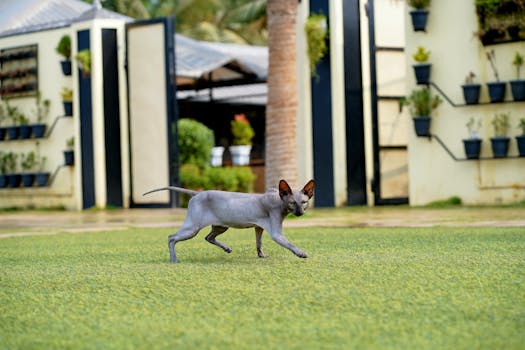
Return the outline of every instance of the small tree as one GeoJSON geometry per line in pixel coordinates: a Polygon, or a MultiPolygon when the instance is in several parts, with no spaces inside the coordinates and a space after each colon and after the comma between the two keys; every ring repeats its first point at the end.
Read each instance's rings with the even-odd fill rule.
{"type": "Polygon", "coordinates": [[[56,48],[55,47],[56,52],[60,54],[62,56],[67,60],[69,60],[71,55],[71,38],[69,35],[66,35],[62,36],[56,48]]]}
{"type": "Polygon", "coordinates": [[[430,55],[430,51],[427,51],[424,47],[420,46],[417,49],[417,50],[412,56],[415,61],[419,63],[423,63],[428,61],[430,55]]]}
{"type": "Polygon", "coordinates": [[[509,123],[509,117],[510,113],[499,113],[501,114],[496,114],[491,122],[494,128],[494,133],[495,137],[506,137],[507,135],[510,124],[509,123]]]}
{"type": "Polygon", "coordinates": [[[518,81],[520,78],[520,69],[524,62],[523,57],[519,52],[516,52],[514,59],[512,63],[516,68],[517,76],[518,81]]]}

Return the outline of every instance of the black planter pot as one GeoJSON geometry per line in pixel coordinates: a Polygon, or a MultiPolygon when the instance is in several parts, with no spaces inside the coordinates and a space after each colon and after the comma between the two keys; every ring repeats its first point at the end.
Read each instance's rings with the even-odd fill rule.
{"type": "Polygon", "coordinates": [[[70,76],[72,72],[71,65],[71,60],[64,60],[60,62],[61,64],[62,71],[64,75],[69,76],[70,76]]]}
{"type": "Polygon", "coordinates": [[[479,98],[480,94],[481,86],[480,84],[466,84],[462,86],[464,99],[466,104],[469,105],[478,104],[479,102],[479,98]]]}
{"type": "Polygon", "coordinates": [[[3,141],[5,138],[6,132],[6,128],[4,127],[0,127],[0,141],[3,141]]]}
{"type": "Polygon", "coordinates": [[[45,135],[46,128],[46,124],[33,124],[32,126],[31,124],[33,136],[36,138],[43,138],[45,135]]]}
{"type": "Polygon", "coordinates": [[[31,126],[27,125],[21,125],[19,128],[19,138],[22,139],[26,139],[30,138],[31,134],[31,126]]]}
{"type": "Polygon", "coordinates": [[[510,138],[506,137],[494,137],[489,140],[491,140],[491,144],[493,155],[496,158],[503,158],[507,156],[510,138]]]}
{"type": "Polygon", "coordinates": [[[417,136],[422,137],[429,137],[430,135],[430,130],[429,132],[431,119],[429,116],[418,116],[420,117],[415,117],[413,118],[415,131],[417,136]]]}
{"type": "Polygon", "coordinates": [[[8,180],[7,175],[4,174],[0,174],[0,188],[6,188],[8,184],[8,180]]]}
{"type": "Polygon", "coordinates": [[[74,165],[74,151],[72,150],[65,150],[64,152],[63,150],[64,158],[64,163],[66,166],[70,166],[74,165]]]}
{"type": "Polygon", "coordinates": [[[417,9],[417,10],[410,11],[410,13],[412,21],[414,31],[426,31],[426,27],[428,16],[428,11],[426,10],[417,9]]]}
{"type": "Polygon", "coordinates": [[[36,173],[35,176],[36,183],[38,187],[44,187],[48,185],[49,177],[50,177],[50,173],[46,172],[38,172],[40,173],[36,173]]]}
{"type": "Polygon", "coordinates": [[[8,182],[8,186],[12,188],[17,188],[20,186],[21,180],[21,175],[19,174],[7,174],[8,182]]]}
{"type": "Polygon", "coordinates": [[[490,100],[491,103],[497,102],[501,102],[503,101],[505,97],[506,87],[506,83],[504,82],[489,82],[491,83],[487,83],[490,100]]]}
{"type": "Polygon", "coordinates": [[[32,187],[35,179],[35,175],[31,173],[23,173],[21,176],[23,186],[26,187],[32,187]]]}
{"type": "Polygon", "coordinates": [[[63,101],[64,111],[64,115],[67,116],[72,116],[73,105],[71,101],[63,101]]]}
{"type": "Polygon", "coordinates": [[[525,135],[521,135],[519,136],[515,136],[516,140],[520,157],[525,157],[525,135]]]}
{"type": "Polygon", "coordinates": [[[17,126],[11,126],[7,127],[7,133],[9,137],[10,140],[13,140],[18,139],[19,135],[19,127],[17,126]]]}
{"type": "Polygon", "coordinates": [[[423,84],[428,85],[430,80],[431,64],[425,63],[421,64],[419,64],[413,65],[414,70],[417,84],[423,84]]]}
{"type": "Polygon", "coordinates": [[[479,159],[481,148],[482,139],[465,139],[463,140],[465,152],[467,159],[479,159]]]}
{"type": "Polygon", "coordinates": [[[513,99],[515,101],[525,101],[525,80],[514,80],[510,81],[510,82],[513,99]]]}

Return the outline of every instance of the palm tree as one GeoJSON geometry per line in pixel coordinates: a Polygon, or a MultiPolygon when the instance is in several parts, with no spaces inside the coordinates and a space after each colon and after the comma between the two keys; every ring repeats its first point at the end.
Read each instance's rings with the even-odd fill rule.
{"type": "Polygon", "coordinates": [[[276,187],[280,179],[286,179],[293,188],[297,188],[297,169],[298,165],[296,150],[297,89],[296,56],[296,32],[297,0],[268,0],[267,5],[269,60],[268,83],[268,97],[266,113],[266,154],[265,158],[266,170],[266,189],[276,187]]]}
{"type": "MultiPolygon", "coordinates": [[[[140,0],[103,0],[102,4],[104,8],[117,12],[136,19],[149,19],[150,16],[144,3],[140,0]]],[[[85,2],[92,3],[92,0],[82,0],[85,2]]]]}
{"type": "Polygon", "coordinates": [[[149,11],[154,17],[175,16],[177,32],[198,40],[215,41],[245,44],[266,45],[266,0],[168,0],[150,4],[149,11]]]}

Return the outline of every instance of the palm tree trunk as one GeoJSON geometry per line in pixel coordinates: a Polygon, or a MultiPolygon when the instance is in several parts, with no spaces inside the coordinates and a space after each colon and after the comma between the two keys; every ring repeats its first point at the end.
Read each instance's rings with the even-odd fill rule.
{"type": "Polygon", "coordinates": [[[298,0],[268,0],[267,5],[269,61],[268,82],[268,98],[266,110],[266,138],[265,181],[267,189],[277,187],[279,179],[285,179],[295,189],[297,185],[297,147],[296,140],[297,96],[296,43],[296,20],[298,0]]]}

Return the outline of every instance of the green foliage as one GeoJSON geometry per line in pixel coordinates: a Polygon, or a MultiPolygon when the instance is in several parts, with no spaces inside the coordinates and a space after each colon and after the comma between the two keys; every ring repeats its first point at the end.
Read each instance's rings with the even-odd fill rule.
{"type": "Polygon", "coordinates": [[[23,171],[27,172],[31,170],[33,170],[36,165],[36,161],[37,161],[35,152],[33,151],[26,153],[28,154],[22,153],[20,154],[21,158],[21,167],[23,171]]]}
{"type": "Polygon", "coordinates": [[[6,109],[7,113],[6,118],[11,120],[11,124],[14,125],[23,124],[21,123],[27,120],[27,119],[23,113],[15,106],[11,106],[7,100],[6,101],[6,109]]]}
{"type": "Polygon", "coordinates": [[[18,165],[17,161],[18,159],[18,154],[17,154],[13,152],[6,152],[4,156],[4,163],[5,173],[9,174],[16,173],[18,165]]]}
{"type": "Polygon", "coordinates": [[[471,117],[468,121],[466,125],[467,128],[471,139],[479,139],[479,132],[482,126],[482,119],[478,118],[471,117]]]}
{"type": "Polygon", "coordinates": [[[457,206],[461,206],[462,202],[461,198],[457,196],[453,196],[449,198],[444,200],[433,201],[425,206],[429,207],[438,208],[443,208],[457,206]]]}
{"type": "Polygon", "coordinates": [[[409,111],[412,117],[431,116],[431,112],[435,109],[442,103],[442,99],[438,96],[432,96],[429,88],[424,88],[413,90],[410,96],[401,100],[401,105],[409,106],[409,111]]]}
{"type": "Polygon", "coordinates": [[[91,71],[91,53],[89,49],[86,49],[79,51],[75,57],[79,64],[81,69],[84,76],[89,76],[91,71]]]}
{"type": "MultiPolygon", "coordinates": [[[[194,164],[183,164],[180,168],[180,177],[183,187],[196,190],[209,190],[214,189],[219,190],[248,193],[253,192],[253,187],[256,176],[249,167],[212,167],[200,168],[194,164]]],[[[189,196],[182,196],[183,200],[181,205],[186,206],[189,196]]]]}
{"type": "Polygon", "coordinates": [[[431,0],[408,0],[408,5],[416,9],[425,9],[429,7],[430,5],[431,0]]]}
{"type": "Polygon", "coordinates": [[[316,76],[316,67],[320,60],[324,57],[328,50],[326,43],[328,37],[327,20],[325,15],[316,13],[312,13],[306,20],[304,28],[306,34],[307,44],[307,52],[309,60],[311,76],[316,76]]]}
{"type": "Polygon", "coordinates": [[[66,140],[66,149],[72,149],[70,150],[74,149],[74,145],[75,141],[74,137],[71,137],[66,140]]]}
{"type": "Polygon", "coordinates": [[[63,87],[61,91],[61,96],[63,101],[67,102],[71,102],[73,99],[73,93],[72,89],[71,89],[67,87],[63,87]]]}
{"type": "Polygon", "coordinates": [[[0,126],[2,126],[4,122],[8,119],[7,107],[3,101],[1,101],[0,104],[0,126]]]}
{"type": "Polygon", "coordinates": [[[497,113],[499,114],[495,114],[491,123],[493,125],[494,129],[494,135],[497,137],[506,137],[508,132],[510,125],[509,121],[510,113],[497,113]]]}
{"type": "Polygon", "coordinates": [[[525,135],[525,118],[521,118],[518,125],[518,128],[521,129],[521,135],[525,135]]]}
{"type": "Polygon", "coordinates": [[[312,255],[307,259],[299,259],[264,235],[263,246],[270,259],[256,258],[253,230],[229,230],[219,238],[232,246],[234,252],[226,254],[203,239],[207,232],[203,231],[196,238],[177,245],[181,263],[175,266],[168,263],[166,237],[174,228],[139,228],[120,231],[8,238],[2,240],[0,305],[4,305],[0,316],[2,348],[14,349],[296,349],[521,349],[525,341],[523,329],[523,284],[525,233],[524,227],[473,227],[389,228],[352,227],[336,228],[306,227],[285,229],[288,238],[312,255]]]}
{"type": "Polygon", "coordinates": [[[36,112],[37,122],[42,123],[48,117],[51,103],[49,99],[42,100],[40,91],[37,92],[36,105],[36,112]]]}
{"type": "Polygon", "coordinates": [[[201,168],[205,168],[209,165],[211,154],[211,149],[215,146],[215,141],[213,131],[201,123],[195,120],[187,118],[178,120],[178,136],[179,158],[180,164],[194,164],[201,168]]]}
{"type": "Polygon", "coordinates": [[[420,46],[418,46],[417,50],[412,56],[415,61],[419,63],[423,63],[428,61],[430,55],[430,51],[427,51],[424,47],[420,46]]]}
{"type": "Polygon", "coordinates": [[[0,150],[0,175],[6,174],[7,173],[6,162],[6,152],[4,152],[0,150]]]}
{"type": "Polygon", "coordinates": [[[524,62],[523,57],[519,52],[516,52],[512,63],[516,68],[517,74],[517,78],[519,81],[520,77],[520,70],[524,62]]]}
{"type": "Polygon", "coordinates": [[[71,56],[71,37],[68,35],[63,35],[60,40],[56,48],[55,49],[57,53],[61,55],[67,60],[69,60],[71,56]]]}
{"type": "Polygon", "coordinates": [[[231,130],[233,137],[233,145],[252,145],[252,140],[255,134],[254,131],[245,115],[243,114],[237,114],[231,122],[231,130]]]}

